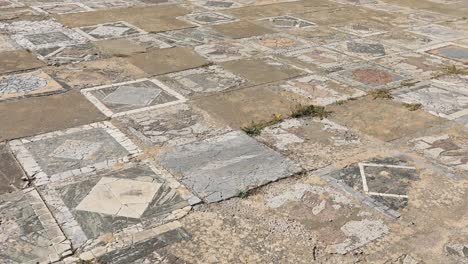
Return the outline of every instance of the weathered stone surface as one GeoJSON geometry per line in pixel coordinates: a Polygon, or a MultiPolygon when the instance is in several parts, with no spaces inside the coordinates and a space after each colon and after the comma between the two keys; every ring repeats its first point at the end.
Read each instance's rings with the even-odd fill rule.
{"type": "Polygon", "coordinates": [[[245,38],[272,33],[275,32],[274,31],[247,21],[238,21],[240,22],[235,22],[217,25],[211,27],[223,35],[234,39],[245,38]]]}
{"type": "Polygon", "coordinates": [[[102,52],[110,54],[119,57],[124,57],[129,56],[136,53],[141,53],[146,51],[146,48],[135,41],[127,39],[112,39],[110,40],[104,40],[96,42],[95,44],[102,52]]]}
{"type": "Polygon", "coordinates": [[[38,71],[27,72],[25,73],[5,75],[0,77],[0,100],[13,98],[25,96],[43,95],[60,92],[64,91],[63,87],[54,80],[48,75],[39,69],[38,71]]]}
{"type": "Polygon", "coordinates": [[[180,180],[198,195],[208,202],[215,202],[227,199],[237,195],[241,192],[263,185],[269,182],[290,176],[301,170],[288,159],[258,143],[253,139],[240,132],[231,132],[207,140],[176,147],[157,156],[157,160],[164,166],[180,177],[180,180]]]}
{"type": "Polygon", "coordinates": [[[0,72],[1,74],[18,71],[27,70],[38,68],[44,66],[44,63],[37,59],[34,55],[27,51],[23,50],[17,50],[13,51],[8,51],[0,52],[0,57],[2,58],[2,62],[0,65],[0,72]]]}
{"type": "Polygon", "coordinates": [[[0,129],[0,141],[9,139],[20,138],[39,134],[63,129],[73,127],[98,121],[104,120],[106,117],[102,114],[83,96],[76,92],[68,92],[66,93],[37,98],[29,98],[18,101],[1,102],[0,106],[0,110],[3,114],[0,117],[0,122],[3,124],[0,129]]]}
{"type": "Polygon", "coordinates": [[[5,144],[0,144],[0,176],[2,180],[0,184],[0,194],[10,193],[22,189],[27,183],[27,179],[21,167],[16,160],[9,149],[5,144]]]}

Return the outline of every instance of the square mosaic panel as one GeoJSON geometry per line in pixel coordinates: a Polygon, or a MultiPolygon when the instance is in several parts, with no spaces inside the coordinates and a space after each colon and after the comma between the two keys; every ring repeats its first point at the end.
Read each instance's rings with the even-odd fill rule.
{"type": "Polygon", "coordinates": [[[112,251],[113,242],[119,241],[124,244],[116,247],[128,246],[134,239],[138,240],[151,238],[155,236],[159,226],[169,221],[175,220],[185,215],[190,209],[190,201],[196,202],[200,201],[171,177],[158,170],[149,163],[131,163],[120,166],[117,170],[108,170],[83,175],[79,177],[70,178],[39,187],[38,189],[48,206],[55,209],[52,212],[65,234],[69,237],[75,248],[79,248],[81,252],[105,246],[104,251],[112,251]],[[112,235],[111,239],[104,241],[100,237],[112,235]]]}
{"type": "Polygon", "coordinates": [[[466,33],[445,26],[434,24],[430,24],[424,26],[408,29],[409,32],[411,32],[432,38],[437,39],[444,41],[449,41],[459,39],[466,37],[466,33]]]}
{"type": "Polygon", "coordinates": [[[77,63],[87,61],[91,61],[103,58],[108,57],[100,52],[97,47],[89,43],[77,45],[64,47],[56,47],[36,50],[36,55],[37,53],[39,59],[46,61],[50,65],[59,65],[71,63],[77,63]]]}
{"type": "Polygon", "coordinates": [[[418,103],[422,105],[425,110],[435,115],[452,120],[462,119],[468,115],[468,91],[466,91],[466,87],[460,86],[459,87],[446,85],[442,82],[437,83],[435,82],[427,82],[414,86],[399,90],[396,92],[394,97],[399,100],[406,103],[418,103]]]}
{"type": "Polygon", "coordinates": [[[83,126],[22,139],[10,141],[9,144],[16,157],[30,178],[36,179],[36,185],[41,185],[47,182],[80,175],[84,173],[107,168],[118,162],[125,161],[141,152],[123,133],[122,133],[109,122],[103,122],[83,126]]]}
{"type": "Polygon", "coordinates": [[[295,52],[313,47],[314,45],[307,41],[303,39],[299,38],[295,36],[282,33],[275,34],[268,34],[261,36],[250,38],[248,40],[249,44],[255,47],[268,53],[279,54],[289,56],[295,52]]]}
{"type": "Polygon", "coordinates": [[[400,74],[407,75],[414,79],[418,80],[427,79],[437,75],[439,73],[448,65],[450,64],[448,60],[443,59],[426,55],[419,53],[402,53],[404,54],[392,55],[375,60],[374,62],[387,68],[392,69],[396,72],[400,74]]]}
{"type": "Polygon", "coordinates": [[[222,62],[236,60],[244,58],[248,58],[259,54],[259,50],[256,49],[244,41],[240,40],[241,41],[222,41],[198,46],[194,48],[197,53],[211,61],[216,62],[222,62]]]}
{"type": "Polygon", "coordinates": [[[65,91],[65,89],[51,77],[47,74],[40,70],[34,71],[0,76],[0,101],[6,99],[15,98],[24,96],[43,95],[65,91]]]}
{"type": "Polygon", "coordinates": [[[370,22],[368,21],[360,21],[362,22],[351,23],[347,23],[343,25],[338,25],[332,26],[333,29],[347,33],[353,35],[360,37],[366,37],[378,35],[382,34],[389,30],[389,27],[382,24],[370,22]]]}
{"type": "Polygon", "coordinates": [[[320,75],[310,75],[290,80],[285,84],[279,86],[280,90],[284,90],[302,97],[305,102],[302,104],[309,104],[325,106],[336,102],[365,95],[365,92],[347,85],[320,75]]]}
{"type": "Polygon", "coordinates": [[[358,199],[366,201],[366,204],[370,205],[377,209],[394,217],[400,217],[398,211],[406,207],[408,203],[409,198],[408,194],[411,187],[412,183],[419,180],[419,174],[416,168],[410,165],[405,159],[397,157],[388,157],[386,158],[376,158],[354,164],[329,174],[323,177],[332,183],[340,186],[348,192],[355,195],[358,199]]]}
{"type": "Polygon", "coordinates": [[[395,46],[406,49],[413,50],[418,50],[427,47],[429,47],[441,41],[430,37],[416,34],[405,31],[397,31],[393,31],[382,34],[374,37],[375,40],[379,40],[384,43],[390,46],[395,46]]]}
{"type": "Polygon", "coordinates": [[[191,97],[199,95],[203,95],[211,93],[220,92],[230,89],[239,87],[245,83],[246,81],[240,77],[235,75],[219,66],[215,65],[210,67],[199,68],[173,73],[157,78],[167,85],[185,96],[191,97]]]}
{"type": "Polygon", "coordinates": [[[151,109],[164,107],[175,104],[180,103],[185,101],[185,98],[176,92],[157,80],[142,79],[135,81],[127,82],[96,87],[82,90],[82,93],[100,110],[106,115],[110,117],[143,111],[151,109]]]}
{"type": "Polygon", "coordinates": [[[272,150],[262,145],[242,132],[235,131],[202,141],[175,147],[158,155],[157,159],[161,165],[175,173],[186,186],[207,202],[216,202],[236,196],[241,191],[245,191],[292,175],[301,171],[293,162],[272,150]]]}
{"type": "Polygon", "coordinates": [[[211,10],[220,10],[232,8],[237,8],[243,6],[239,3],[234,1],[224,0],[192,0],[190,2],[198,6],[200,6],[206,9],[211,10]]]}
{"type": "Polygon", "coordinates": [[[401,75],[391,70],[377,65],[371,64],[356,64],[345,68],[345,70],[333,73],[329,75],[332,78],[339,81],[361,89],[365,91],[369,91],[379,89],[399,87],[402,81],[408,79],[408,77],[404,75],[401,75]]]}
{"type": "Polygon", "coordinates": [[[42,13],[53,14],[60,14],[77,13],[82,12],[93,11],[93,9],[81,3],[58,3],[56,4],[45,5],[37,6],[33,6],[32,8],[42,13]]]}
{"type": "Polygon", "coordinates": [[[369,60],[385,56],[396,53],[402,52],[403,50],[394,46],[390,46],[374,40],[368,39],[357,39],[348,41],[335,43],[327,45],[325,47],[344,53],[348,55],[357,57],[364,60],[369,60]]]}
{"type": "Polygon", "coordinates": [[[447,59],[453,60],[468,65],[468,47],[459,45],[451,44],[442,44],[435,47],[433,47],[425,51],[426,53],[447,59]]]}
{"type": "Polygon", "coordinates": [[[201,27],[195,27],[197,28],[192,28],[170,31],[162,32],[156,34],[157,38],[172,46],[177,46],[182,47],[203,45],[208,43],[220,41],[224,39],[222,35],[209,28],[201,27]]]}
{"type": "Polygon", "coordinates": [[[152,146],[170,147],[194,142],[229,132],[231,129],[226,125],[215,120],[207,113],[194,106],[183,103],[155,110],[146,111],[120,117],[116,120],[122,124],[122,127],[128,128],[128,133],[132,134],[148,146],[152,146]]]}
{"type": "Polygon", "coordinates": [[[65,236],[52,215],[36,190],[32,189],[25,189],[25,190],[0,196],[0,218],[1,224],[0,262],[5,263],[20,263],[29,264],[58,262],[63,256],[67,256],[72,254],[70,242],[65,236]]]}
{"type": "Polygon", "coordinates": [[[303,65],[311,70],[317,70],[315,69],[323,70],[329,72],[337,71],[338,70],[342,70],[344,65],[348,64],[352,64],[361,61],[360,59],[349,56],[345,54],[341,53],[322,47],[317,47],[290,53],[289,56],[293,57],[299,61],[301,66],[303,65]]]}
{"type": "Polygon", "coordinates": [[[137,43],[147,49],[151,49],[155,48],[157,49],[170,48],[174,46],[172,42],[172,44],[167,43],[170,41],[164,41],[156,34],[146,34],[142,35],[139,35],[131,37],[128,38],[128,39],[137,43]]]}
{"type": "Polygon", "coordinates": [[[267,18],[259,19],[260,23],[261,23],[270,27],[282,30],[285,29],[305,29],[318,26],[315,23],[302,19],[291,16],[286,15],[284,16],[271,17],[267,18]]]}
{"type": "Polygon", "coordinates": [[[213,25],[227,23],[231,22],[238,21],[238,19],[234,17],[224,14],[216,12],[200,12],[196,13],[193,13],[180,17],[177,18],[183,20],[202,26],[207,25],[213,25]]]}
{"type": "Polygon", "coordinates": [[[108,23],[92,26],[85,27],[81,27],[75,30],[81,33],[85,36],[94,41],[108,39],[125,37],[142,34],[146,33],[146,32],[134,26],[129,23],[123,21],[114,22],[108,23]]]}
{"type": "Polygon", "coordinates": [[[10,36],[17,44],[26,49],[34,50],[47,48],[60,47],[86,43],[88,41],[82,35],[75,31],[65,27],[61,24],[52,20],[43,20],[41,21],[17,21],[10,23],[0,23],[0,29],[10,34],[10,36]]]}

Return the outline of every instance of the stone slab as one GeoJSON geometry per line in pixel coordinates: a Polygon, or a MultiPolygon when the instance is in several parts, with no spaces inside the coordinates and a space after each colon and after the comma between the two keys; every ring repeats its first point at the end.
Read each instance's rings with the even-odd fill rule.
{"type": "Polygon", "coordinates": [[[12,154],[9,148],[4,144],[0,144],[0,177],[2,180],[0,186],[0,194],[10,193],[22,189],[27,183],[25,180],[27,179],[21,167],[12,154]]]}
{"type": "Polygon", "coordinates": [[[212,26],[213,29],[227,37],[235,39],[252,37],[267,34],[273,33],[274,31],[270,29],[255,24],[247,21],[240,21],[238,22],[229,23],[212,26]]]}
{"type": "Polygon", "coordinates": [[[0,57],[2,58],[2,62],[0,65],[0,72],[1,74],[18,71],[27,70],[38,68],[46,65],[39,60],[31,53],[25,50],[16,50],[14,51],[6,51],[0,53],[0,57]]]}
{"type": "Polygon", "coordinates": [[[136,53],[142,53],[146,51],[146,48],[135,41],[128,39],[112,39],[106,40],[98,41],[94,43],[102,52],[115,56],[120,57],[126,57],[136,53]]]}
{"type": "Polygon", "coordinates": [[[180,180],[199,196],[208,202],[216,202],[236,196],[241,191],[245,191],[265,184],[269,182],[290,176],[300,171],[296,165],[279,154],[263,146],[242,132],[232,132],[203,141],[179,146],[171,150],[158,155],[157,160],[164,166],[180,177],[180,180]]]}
{"type": "Polygon", "coordinates": [[[208,27],[197,27],[195,28],[191,28],[161,32],[155,35],[158,39],[172,46],[187,47],[196,46],[204,44],[207,44],[211,42],[215,42],[223,40],[224,38],[223,36],[214,30],[208,27]]]}
{"type": "Polygon", "coordinates": [[[77,92],[72,91],[66,93],[47,96],[47,97],[28,98],[17,101],[8,101],[0,103],[0,111],[3,113],[0,117],[0,121],[2,124],[0,131],[0,141],[17,138],[25,137],[72,127],[103,120],[107,117],[101,114],[84,96],[77,92]]]}
{"type": "Polygon", "coordinates": [[[253,57],[257,55],[261,54],[260,51],[248,43],[247,40],[241,39],[243,40],[229,40],[219,41],[198,46],[194,47],[195,51],[202,56],[213,62],[222,62],[243,59],[253,57]]]}
{"type": "Polygon", "coordinates": [[[127,59],[128,62],[136,66],[145,72],[150,75],[159,75],[173,72],[195,68],[203,66],[209,63],[205,59],[198,55],[188,48],[181,48],[177,47],[175,48],[156,50],[151,50],[146,53],[138,54],[133,55],[127,59]]]}

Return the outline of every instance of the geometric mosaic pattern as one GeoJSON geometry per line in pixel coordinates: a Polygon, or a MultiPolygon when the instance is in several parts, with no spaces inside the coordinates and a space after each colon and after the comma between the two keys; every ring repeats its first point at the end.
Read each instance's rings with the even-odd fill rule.
{"type": "Polygon", "coordinates": [[[160,108],[179,103],[184,102],[185,98],[162,83],[156,80],[143,79],[139,80],[115,84],[96,87],[82,90],[82,93],[100,110],[109,117],[115,116],[119,116],[127,114],[134,113],[151,109],[160,108]]]}
{"type": "Polygon", "coordinates": [[[192,23],[203,26],[204,25],[213,25],[226,23],[238,21],[239,20],[235,18],[221,13],[213,12],[202,12],[198,13],[192,13],[182,17],[180,17],[177,19],[185,20],[192,23]]]}
{"type": "Polygon", "coordinates": [[[23,96],[47,94],[63,91],[63,87],[48,75],[40,70],[36,71],[16,74],[0,76],[0,100],[19,97],[23,96]]]}
{"type": "Polygon", "coordinates": [[[261,19],[259,21],[264,23],[265,24],[274,28],[285,29],[302,29],[307,28],[314,27],[317,25],[313,23],[302,19],[290,16],[279,16],[277,17],[273,17],[261,19]]]}
{"type": "Polygon", "coordinates": [[[51,14],[61,14],[76,13],[80,12],[93,11],[93,9],[81,3],[58,3],[56,4],[44,5],[38,6],[34,6],[31,8],[40,12],[51,14]]]}
{"type": "Polygon", "coordinates": [[[449,44],[451,45],[444,44],[443,46],[435,47],[431,49],[426,51],[429,55],[430,54],[460,62],[464,64],[468,64],[468,47],[465,47],[457,45],[449,44]]]}
{"type": "Polygon", "coordinates": [[[86,27],[82,27],[77,29],[78,31],[91,40],[100,40],[123,37],[132,36],[145,33],[144,31],[126,22],[122,21],[117,21],[119,22],[115,22],[86,27]]]}

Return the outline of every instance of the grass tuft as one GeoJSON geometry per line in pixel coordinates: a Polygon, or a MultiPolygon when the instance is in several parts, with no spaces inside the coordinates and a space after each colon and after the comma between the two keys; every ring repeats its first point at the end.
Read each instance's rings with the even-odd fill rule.
{"type": "Polygon", "coordinates": [[[403,106],[406,108],[410,111],[414,111],[418,110],[422,108],[422,104],[418,103],[403,103],[403,106]]]}
{"type": "Polygon", "coordinates": [[[390,91],[385,89],[380,89],[376,90],[369,92],[369,94],[374,100],[379,99],[392,99],[393,97],[390,91]]]}
{"type": "Polygon", "coordinates": [[[326,111],[325,107],[321,106],[309,105],[303,106],[305,105],[298,105],[293,111],[291,115],[291,117],[296,118],[307,116],[317,117],[321,119],[325,118],[331,113],[330,111],[326,111]]]}

